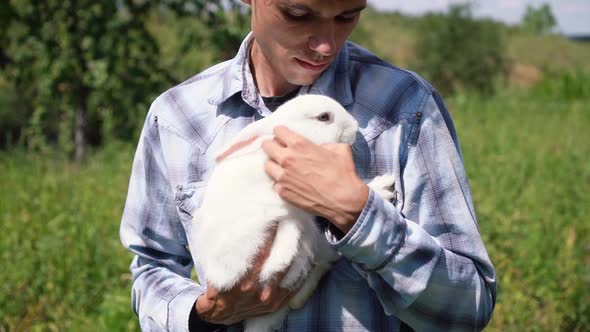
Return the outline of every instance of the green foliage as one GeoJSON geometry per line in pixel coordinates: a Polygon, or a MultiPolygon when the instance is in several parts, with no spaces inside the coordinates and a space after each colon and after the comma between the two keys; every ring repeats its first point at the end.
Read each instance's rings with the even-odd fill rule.
{"type": "MultiPolygon", "coordinates": [[[[532,65],[540,69],[546,68],[555,71],[571,71],[581,68],[585,70],[590,70],[590,43],[576,42],[555,34],[548,34],[542,35],[530,33],[517,26],[508,26],[495,22],[484,21],[479,23],[485,26],[491,25],[490,29],[499,29],[502,41],[503,55],[509,62],[506,66],[518,63],[532,65]]],[[[354,33],[351,39],[355,42],[368,48],[380,57],[400,67],[415,69],[419,58],[433,51],[428,49],[419,54],[416,50],[416,42],[423,29],[418,29],[426,25],[426,20],[432,20],[432,15],[421,17],[407,16],[394,12],[377,12],[368,7],[363,13],[358,26],[367,33],[358,38],[354,33]]],[[[422,74],[422,67],[418,73],[422,74]]]]}
{"type": "MultiPolygon", "coordinates": [[[[135,42],[141,34],[130,31],[128,41],[126,30],[115,36],[84,35],[86,58],[94,58],[93,50],[100,49],[102,58],[92,60],[91,70],[82,74],[62,64],[72,62],[71,53],[61,52],[62,45],[72,45],[73,38],[57,28],[66,25],[62,22],[47,22],[42,25],[48,29],[40,43],[38,36],[26,34],[31,28],[20,23],[22,16],[16,15],[23,3],[32,8],[43,6],[43,2],[30,3],[24,0],[13,0],[0,2],[0,147],[22,144],[26,134],[28,146],[57,148],[69,155],[75,149],[73,138],[77,108],[73,101],[81,99],[72,87],[78,78],[85,77],[93,83],[90,91],[84,132],[89,143],[95,145],[118,139],[135,141],[149,104],[156,95],[173,85],[184,80],[214,63],[232,56],[249,28],[247,7],[243,6],[224,13],[213,8],[208,14],[198,12],[195,6],[182,9],[186,0],[167,1],[151,7],[131,29],[146,30],[158,50],[141,60],[141,43],[135,42]],[[43,110],[43,117],[33,116],[40,106],[43,110]],[[47,54],[52,56],[57,60],[47,59],[47,54]],[[47,44],[48,38],[55,42],[47,44]]],[[[451,43],[444,43],[435,35],[427,38],[421,31],[434,17],[410,17],[395,13],[379,13],[368,8],[363,14],[358,28],[351,39],[398,66],[409,67],[429,78],[443,77],[434,81],[436,87],[445,92],[457,89],[475,89],[451,75],[441,75],[432,72],[459,72],[462,80],[468,73],[485,84],[491,84],[494,79],[490,79],[477,68],[482,64],[475,60],[468,66],[466,54],[478,54],[463,44],[477,45],[464,31],[444,34],[448,38],[454,36],[451,43]],[[415,48],[417,37],[433,39],[433,43],[421,43],[430,47],[415,48]],[[446,49],[445,55],[435,49],[446,49]],[[456,70],[464,66],[469,70],[456,70]]],[[[519,27],[509,28],[490,22],[479,22],[478,25],[506,31],[505,36],[509,46],[504,55],[515,63],[530,65],[553,72],[578,68],[590,71],[590,45],[569,41],[556,35],[541,35],[525,33],[519,27]],[[559,49],[558,57],[554,49],[559,49]]],[[[118,21],[128,22],[130,15],[123,2],[109,24],[109,33],[124,30],[118,21]]],[[[495,42],[481,42],[480,54],[499,51],[490,47],[495,42]]],[[[102,3],[85,11],[85,17],[95,17],[95,9],[110,5],[102,3]]],[[[435,18],[447,26],[444,18],[435,18]]],[[[437,26],[427,32],[437,31],[437,26]]]]}
{"type": "Polygon", "coordinates": [[[523,15],[522,22],[523,26],[528,30],[535,33],[547,33],[553,30],[557,23],[549,4],[545,3],[536,8],[529,4],[526,8],[525,14],[523,15]]]}
{"type": "Polygon", "coordinates": [[[28,138],[28,142],[29,146],[34,150],[42,153],[46,153],[49,148],[46,141],[43,131],[43,123],[45,122],[44,118],[47,112],[45,107],[41,106],[37,106],[33,112],[30,119],[29,125],[26,129],[25,134],[28,138]]]}
{"type": "Polygon", "coordinates": [[[119,223],[126,193],[134,147],[128,145],[112,144],[107,148],[91,155],[81,166],[63,159],[27,154],[17,150],[0,156],[0,171],[3,175],[2,192],[0,199],[0,222],[3,232],[0,243],[0,256],[5,270],[0,275],[0,331],[34,331],[38,330],[67,331],[124,331],[134,327],[137,331],[137,320],[129,305],[130,285],[129,267],[131,256],[120,244],[118,235],[119,223]]]}
{"type": "Polygon", "coordinates": [[[535,94],[544,100],[568,100],[566,101],[581,100],[590,101],[590,72],[582,70],[575,70],[577,71],[556,72],[558,73],[549,72],[545,73],[544,79],[533,88],[535,94]]]}
{"type": "Polygon", "coordinates": [[[423,18],[416,35],[416,60],[412,69],[425,76],[442,94],[450,94],[461,89],[474,90],[487,96],[493,93],[497,78],[505,73],[507,68],[507,61],[505,57],[505,49],[501,26],[497,23],[491,21],[475,20],[472,16],[471,4],[462,4],[460,5],[451,5],[448,14],[429,14],[423,18]]]}
{"type": "Polygon", "coordinates": [[[414,44],[416,28],[419,18],[404,16],[398,13],[389,13],[377,12],[369,6],[369,7],[362,12],[357,28],[351,35],[350,40],[368,49],[383,59],[397,66],[403,67],[407,67],[410,60],[414,58],[414,44]]]}
{"type": "MultiPolygon", "coordinates": [[[[349,40],[367,49],[371,50],[375,49],[375,36],[367,28],[365,24],[361,24],[359,23],[350,36],[349,40]]],[[[361,14],[361,18],[358,22],[363,22],[367,20],[371,20],[372,16],[376,13],[369,7],[361,14]]]]}
{"type": "Polygon", "coordinates": [[[243,7],[233,6],[230,10],[223,12],[218,12],[211,16],[208,21],[196,20],[192,17],[179,17],[168,11],[159,11],[148,20],[148,29],[154,36],[160,46],[161,52],[160,64],[181,82],[215,63],[233,57],[237,51],[250,26],[249,16],[243,7]]]}
{"type": "Polygon", "coordinates": [[[499,288],[498,303],[488,331],[590,331],[590,277],[590,225],[586,219],[590,209],[590,145],[582,143],[590,141],[590,98],[574,99],[565,96],[552,98],[545,96],[543,90],[529,92],[512,89],[500,92],[496,97],[484,100],[473,94],[460,94],[449,100],[457,128],[474,197],[480,229],[490,256],[497,269],[499,288]]]}
{"type": "Polygon", "coordinates": [[[562,72],[582,70],[590,73],[590,43],[583,43],[572,41],[555,34],[549,34],[543,35],[527,33],[519,29],[513,29],[508,36],[509,40],[507,55],[513,62],[528,64],[533,65],[541,70],[547,70],[553,72],[562,72]]]}
{"type": "MultiPolygon", "coordinates": [[[[134,139],[150,103],[157,94],[179,81],[168,69],[162,66],[161,55],[161,46],[147,27],[147,23],[151,16],[159,12],[167,12],[176,17],[186,17],[211,25],[206,33],[222,41],[212,45],[221,51],[221,44],[236,40],[236,35],[226,22],[220,2],[199,0],[136,1],[126,0],[106,2],[99,2],[88,0],[51,0],[47,1],[11,0],[2,4],[3,13],[10,13],[0,34],[0,66],[8,81],[14,82],[18,98],[28,116],[42,106],[45,122],[29,124],[37,127],[27,132],[41,133],[48,142],[65,142],[67,136],[75,140],[77,153],[87,141],[98,144],[107,132],[117,138],[134,139]],[[110,114],[109,131],[102,130],[104,114],[110,114]],[[70,122],[61,125],[59,120],[70,122]]],[[[196,47],[204,43],[193,43],[190,47],[196,47]]],[[[39,137],[27,137],[29,142],[39,137]]],[[[65,151],[70,150],[71,146],[65,145],[65,151]]]]}
{"type": "Polygon", "coordinates": [[[17,144],[23,128],[27,122],[26,114],[20,107],[17,101],[16,94],[12,86],[3,80],[3,79],[0,75],[0,148],[9,148],[17,144]]]}

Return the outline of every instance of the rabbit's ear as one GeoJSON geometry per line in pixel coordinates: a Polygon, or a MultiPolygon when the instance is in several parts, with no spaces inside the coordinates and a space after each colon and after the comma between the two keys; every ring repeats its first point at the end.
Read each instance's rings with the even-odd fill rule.
{"type": "Polygon", "coordinates": [[[232,157],[243,155],[253,152],[260,148],[261,142],[266,139],[272,138],[272,131],[273,129],[269,121],[265,118],[250,124],[241,130],[228,146],[222,150],[220,154],[214,159],[219,162],[231,156],[232,157]]]}
{"type": "Polygon", "coordinates": [[[236,142],[225,149],[222,153],[217,156],[215,160],[219,162],[231,156],[234,157],[239,155],[243,155],[254,151],[260,146],[260,142],[256,142],[261,136],[253,136],[241,141],[236,142]]]}

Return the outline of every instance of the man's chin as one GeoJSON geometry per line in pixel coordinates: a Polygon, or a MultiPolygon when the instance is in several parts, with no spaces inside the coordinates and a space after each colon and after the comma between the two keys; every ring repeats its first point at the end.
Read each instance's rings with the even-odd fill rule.
{"type": "Polygon", "coordinates": [[[289,82],[292,84],[302,86],[312,85],[321,75],[321,73],[313,75],[299,75],[294,79],[289,82]]]}

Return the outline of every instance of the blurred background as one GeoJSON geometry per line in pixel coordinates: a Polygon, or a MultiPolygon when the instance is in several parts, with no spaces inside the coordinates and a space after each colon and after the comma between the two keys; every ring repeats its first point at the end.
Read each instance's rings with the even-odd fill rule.
{"type": "MultiPolygon", "coordinates": [[[[138,331],[138,324],[130,306],[131,276],[128,269],[132,256],[120,245],[118,231],[137,138],[151,101],[162,92],[215,63],[232,57],[249,28],[249,8],[231,1],[173,0],[124,0],[102,1],[78,0],[9,0],[0,2],[0,262],[0,331],[138,331]]],[[[477,2],[372,0],[351,39],[397,66],[419,72],[444,95],[456,124],[477,211],[480,230],[498,273],[499,297],[489,331],[590,331],[590,195],[590,2],[586,0],[538,1],[483,1],[477,2]]]]}

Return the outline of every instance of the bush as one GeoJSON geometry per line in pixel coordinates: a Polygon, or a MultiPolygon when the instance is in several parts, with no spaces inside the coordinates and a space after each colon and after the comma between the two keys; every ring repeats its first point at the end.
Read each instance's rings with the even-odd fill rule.
{"type": "Polygon", "coordinates": [[[554,29],[557,23],[549,4],[546,3],[536,8],[531,5],[528,5],[522,19],[522,23],[525,28],[530,31],[536,33],[547,33],[554,29]]]}
{"type": "Polygon", "coordinates": [[[590,73],[580,69],[579,70],[555,73],[547,72],[544,75],[544,79],[534,86],[534,93],[541,98],[555,100],[565,100],[569,101],[576,100],[590,100],[590,73]]]}
{"type": "Polygon", "coordinates": [[[444,94],[450,94],[461,89],[474,90],[485,95],[494,94],[495,78],[505,75],[507,68],[507,61],[505,55],[505,44],[502,34],[502,26],[498,23],[490,21],[475,20],[472,16],[471,4],[462,4],[451,6],[448,14],[430,14],[424,17],[418,28],[416,44],[416,58],[413,68],[431,81],[436,88],[444,94]]]}
{"type": "Polygon", "coordinates": [[[5,80],[0,75],[0,148],[4,148],[9,147],[17,143],[22,130],[27,125],[27,115],[24,109],[18,107],[18,103],[15,96],[15,92],[5,80]]]}
{"type": "MultiPolygon", "coordinates": [[[[237,10],[227,11],[226,6],[236,1],[174,0],[154,2],[150,1],[91,1],[51,0],[45,1],[19,0],[0,4],[0,66],[0,73],[12,86],[14,94],[28,116],[35,118],[35,123],[27,122],[27,129],[23,130],[23,123],[17,123],[28,145],[33,148],[57,142],[64,152],[75,151],[76,160],[82,159],[86,145],[97,145],[109,139],[136,140],[150,102],[167,88],[186,79],[173,76],[175,72],[170,67],[183,58],[181,54],[167,54],[166,61],[162,60],[166,44],[160,43],[148,25],[158,16],[170,16],[169,20],[188,19],[199,22],[168,39],[180,39],[178,50],[207,48],[218,57],[230,52],[241,39],[244,24],[243,13],[237,10]]],[[[0,108],[3,103],[0,95],[0,108]]]]}

